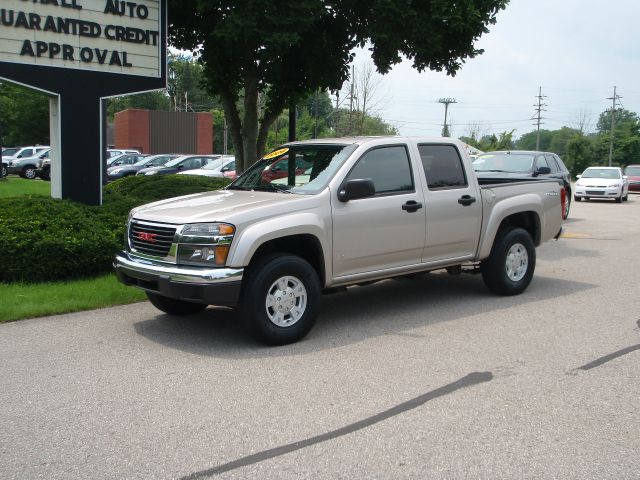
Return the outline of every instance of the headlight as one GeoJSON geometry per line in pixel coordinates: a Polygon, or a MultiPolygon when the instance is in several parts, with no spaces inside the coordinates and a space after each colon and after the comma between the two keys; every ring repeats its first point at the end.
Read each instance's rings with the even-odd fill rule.
{"type": "Polygon", "coordinates": [[[610,184],[609,187],[610,188],[616,188],[620,187],[620,184],[618,183],[614,184],[610,184]]]}
{"type": "Polygon", "coordinates": [[[185,265],[196,265],[200,266],[205,265],[215,267],[225,266],[228,255],[230,246],[236,229],[233,225],[222,223],[200,223],[185,225],[179,234],[177,254],[177,263],[185,265]]]}

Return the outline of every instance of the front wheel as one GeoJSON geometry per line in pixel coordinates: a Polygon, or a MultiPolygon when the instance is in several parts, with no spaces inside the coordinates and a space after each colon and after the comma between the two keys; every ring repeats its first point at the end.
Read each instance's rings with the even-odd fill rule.
{"type": "Polygon", "coordinates": [[[163,296],[158,294],[146,291],[146,294],[149,301],[158,309],[168,314],[175,315],[189,315],[198,313],[205,309],[208,305],[186,301],[163,296]]]}
{"type": "Polygon", "coordinates": [[[483,280],[488,289],[495,293],[502,295],[514,295],[522,293],[528,286],[532,279],[535,268],[536,258],[535,246],[529,233],[521,228],[512,228],[501,232],[497,235],[489,257],[482,262],[481,268],[483,280]]]}
{"type": "Polygon", "coordinates": [[[270,345],[282,345],[295,342],[306,336],[313,326],[317,317],[320,302],[321,288],[318,274],[307,261],[297,256],[281,254],[273,254],[260,260],[249,268],[243,290],[239,308],[239,313],[248,331],[258,340],[270,345]]]}
{"type": "Polygon", "coordinates": [[[33,167],[25,167],[22,172],[22,177],[31,180],[36,178],[37,174],[36,169],[33,167]]]}
{"type": "Polygon", "coordinates": [[[576,202],[580,202],[582,199],[582,197],[576,196],[574,194],[574,199],[576,202]]]}

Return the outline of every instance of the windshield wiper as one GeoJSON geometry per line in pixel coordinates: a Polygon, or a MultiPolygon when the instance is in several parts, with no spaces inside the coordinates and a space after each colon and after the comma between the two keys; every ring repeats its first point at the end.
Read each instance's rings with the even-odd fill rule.
{"type": "Polygon", "coordinates": [[[292,193],[290,192],[290,188],[288,185],[270,184],[263,184],[265,185],[260,185],[252,187],[252,190],[263,191],[275,191],[283,193],[292,193]]]}

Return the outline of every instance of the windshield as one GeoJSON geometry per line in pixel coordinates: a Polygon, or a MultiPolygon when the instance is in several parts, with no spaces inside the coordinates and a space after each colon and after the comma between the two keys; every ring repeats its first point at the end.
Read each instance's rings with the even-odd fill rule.
{"type": "Polygon", "coordinates": [[[619,170],[615,169],[595,168],[589,168],[582,174],[581,178],[590,178],[613,179],[620,179],[620,174],[619,170]]]}
{"type": "Polygon", "coordinates": [[[293,193],[310,194],[319,192],[325,186],[336,171],[355,149],[357,145],[329,145],[311,144],[283,147],[265,156],[252,166],[227,188],[231,189],[275,191],[285,191],[293,193]]]}
{"type": "Polygon", "coordinates": [[[207,164],[202,167],[203,170],[217,170],[221,168],[224,160],[221,158],[212,160],[207,164]]]}
{"type": "Polygon", "coordinates": [[[625,174],[629,176],[640,176],[640,167],[627,167],[625,171],[625,174]]]}
{"type": "Polygon", "coordinates": [[[17,148],[7,148],[2,150],[2,155],[5,156],[12,156],[16,154],[19,149],[17,148]]]}
{"type": "Polygon", "coordinates": [[[166,162],[175,157],[163,155],[156,155],[152,156],[143,158],[134,164],[136,166],[143,166],[147,165],[148,166],[153,165],[157,166],[164,165],[166,162]]]}
{"type": "Polygon", "coordinates": [[[535,157],[533,154],[507,153],[490,153],[480,155],[473,163],[474,170],[478,172],[498,172],[521,173],[527,173],[531,172],[535,157]]]}
{"type": "Polygon", "coordinates": [[[191,157],[179,157],[167,162],[164,166],[169,167],[173,167],[180,164],[181,163],[191,157]]]}

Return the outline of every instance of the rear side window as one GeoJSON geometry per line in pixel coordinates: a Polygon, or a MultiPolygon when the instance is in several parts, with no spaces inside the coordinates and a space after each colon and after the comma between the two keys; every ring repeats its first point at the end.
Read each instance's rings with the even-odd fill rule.
{"type": "Polygon", "coordinates": [[[550,156],[554,159],[558,166],[558,169],[560,172],[567,173],[568,171],[567,167],[564,164],[559,156],[554,155],[550,156]]]}
{"type": "Polygon", "coordinates": [[[429,189],[463,188],[468,186],[463,164],[458,151],[456,147],[452,145],[419,145],[418,147],[427,182],[429,189]]]}
{"type": "Polygon", "coordinates": [[[414,190],[414,185],[408,153],[405,146],[389,146],[385,147],[376,148],[365,153],[358,161],[347,177],[347,180],[354,179],[371,179],[374,183],[377,194],[384,194],[414,190]]]}

